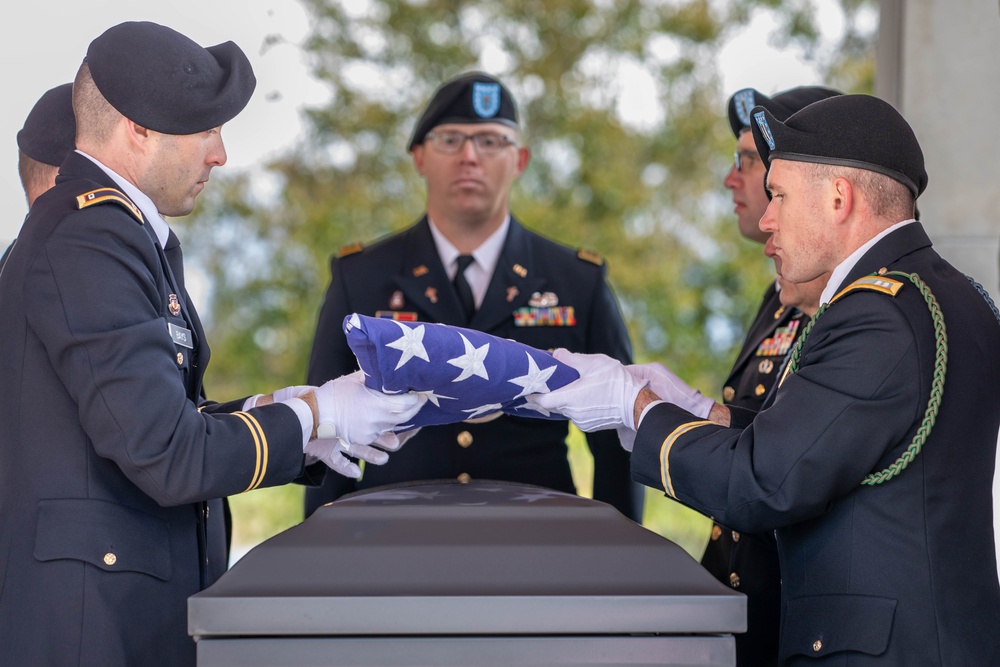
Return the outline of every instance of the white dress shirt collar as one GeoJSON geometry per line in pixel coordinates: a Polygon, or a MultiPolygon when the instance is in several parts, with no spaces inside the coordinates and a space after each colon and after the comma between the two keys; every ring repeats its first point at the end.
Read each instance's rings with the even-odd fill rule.
{"type": "Polygon", "coordinates": [[[117,173],[89,154],[77,149],[76,152],[87,158],[103,170],[136,205],[140,209],[155,233],[161,247],[165,247],[169,234],[169,226],[160,214],[153,202],[134,185],[117,173]]]}
{"type": "MultiPolygon", "coordinates": [[[[466,277],[472,290],[477,308],[481,305],[501,255],[510,225],[510,216],[508,215],[500,226],[481,244],[471,253],[475,261],[466,271],[466,277]]],[[[430,218],[428,218],[429,226],[438,254],[450,280],[454,280],[457,269],[457,258],[462,253],[447,239],[430,218]]]]}
{"type": "Polygon", "coordinates": [[[838,265],[831,274],[830,278],[820,298],[820,304],[827,303],[841,290],[842,283],[864,254],[883,238],[894,231],[917,221],[914,219],[909,219],[895,224],[882,231],[856,250],[838,265]]]}

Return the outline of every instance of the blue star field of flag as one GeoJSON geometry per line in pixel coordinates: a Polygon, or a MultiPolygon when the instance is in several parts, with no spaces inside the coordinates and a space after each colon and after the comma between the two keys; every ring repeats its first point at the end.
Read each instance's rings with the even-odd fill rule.
{"type": "Polygon", "coordinates": [[[524,404],[526,395],[548,392],[566,385],[580,377],[577,371],[557,360],[548,352],[478,331],[435,323],[407,322],[353,314],[346,317],[343,326],[349,344],[366,376],[365,383],[369,388],[389,393],[416,391],[429,397],[427,402],[410,424],[403,425],[397,430],[402,431],[415,427],[449,423],[492,416],[499,412],[526,417],[564,419],[541,408],[524,404]]]}

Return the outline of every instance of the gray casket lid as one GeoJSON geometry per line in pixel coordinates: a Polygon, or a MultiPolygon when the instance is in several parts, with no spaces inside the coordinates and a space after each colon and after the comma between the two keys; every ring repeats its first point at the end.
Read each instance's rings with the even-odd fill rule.
{"type": "Polygon", "coordinates": [[[461,484],[447,480],[389,486],[353,494],[320,508],[307,520],[253,548],[214,585],[189,599],[189,632],[196,637],[242,635],[378,635],[732,633],[745,631],[745,597],[718,582],[679,546],[633,522],[607,504],[539,487],[489,481],[461,484]]]}

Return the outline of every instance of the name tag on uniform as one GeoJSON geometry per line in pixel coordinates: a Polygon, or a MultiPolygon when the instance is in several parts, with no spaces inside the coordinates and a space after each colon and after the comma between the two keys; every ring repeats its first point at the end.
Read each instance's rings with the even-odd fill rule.
{"type": "Polygon", "coordinates": [[[172,323],[168,323],[168,329],[175,344],[186,348],[193,349],[193,341],[192,334],[190,330],[176,325],[172,323]]]}

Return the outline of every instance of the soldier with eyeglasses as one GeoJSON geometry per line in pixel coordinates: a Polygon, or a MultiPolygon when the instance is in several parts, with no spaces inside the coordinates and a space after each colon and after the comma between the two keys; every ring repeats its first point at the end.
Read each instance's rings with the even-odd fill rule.
{"type": "MultiPolygon", "coordinates": [[[[759,104],[782,120],[813,102],[840,94],[837,90],[822,87],[805,86],[783,91],[769,97],[752,88],[740,89],[729,98],[727,109],[731,129],[737,141],[733,164],[724,180],[725,188],[730,189],[740,234],[749,241],[765,244],[765,254],[775,262],[776,279],[769,284],[740,351],[723,387],[724,404],[758,411],[777,380],[796,339],[819,306],[819,297],[830,274],[801,285],[782,279],[780,261],[770,241],[770,233],[760,230],[759,222],[769,202],[765,188],[766,166],[759,156],[752,134],[750,110],[759,104]]],[[[766,667],[777,664],[781,582],[774,534],[745,534],[713,522],[709,541],[701,563],[723,583],[747,595],[748,611],[748,631],[736,636],[738,666],[766,667]]]]}
{"type": "MultiPolygon", "coordinates": [[[[513,183],[529,164],[530,150],[524,145],[515,100],[503,83],[486,73],[470,72],[448,81],[436,91],[417,122],[408,148],[426,185],[426,214],[412,227],[367,246],[345,246],[331,262],[331,280],[319,317],[308,370],[309,382],[338,377],[358,367],[341,330],[344,317],[353,312],[403,321],[439,322],[479,330],[544,349],[563,347],[580,352],[603,353],[628,364],[631,360],[631,344],[616,300],[607,284],[604,260],[594,252],[566,247],[526,228],[510,213],[509,198],[513,183]]],[[[493,479],[533,484],[571,493],[577,492],[567,458],[567,422],[504,417],[424,428],[384,466],[366,468],[359,481],[329,475],[322,486],[306,488],[306,514],[348,492],[391,483],[430,479],[493,479]]],[[[615,430],[587,434],[594,461],[593,498],[610,503],[636,522],[641,520],[642,492],[630,479],[628,456],[619,444],[615,430]]]]}

